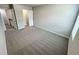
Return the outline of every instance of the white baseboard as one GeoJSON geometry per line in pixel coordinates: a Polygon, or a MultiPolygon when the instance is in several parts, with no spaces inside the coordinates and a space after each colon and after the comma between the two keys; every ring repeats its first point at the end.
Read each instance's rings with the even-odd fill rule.
{"type": "Polygon", "coordinates": [[[50,31],[47,29],[43,28],[39,26],[37,26],[33,25],[36,27],[47,31],[53,33],[62,37],[64,37],[69,39],[69,36],[62,34],[52,31],[50,31]]]}

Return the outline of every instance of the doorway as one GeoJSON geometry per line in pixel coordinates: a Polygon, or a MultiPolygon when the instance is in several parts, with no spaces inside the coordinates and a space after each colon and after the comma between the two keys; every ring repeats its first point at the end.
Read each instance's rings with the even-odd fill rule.
{"type": "Polygon", "coordinates": [[[29,19],[28,14],[28,10],[24,9],[22,10],[23,18],[23,22],[25,27],[28,26],[29,26],[29,19]]]}
{"type": "Polygon", "coordinates": [[[28,26],[33,26],[33,11],[32,10],[22,9],[23,18],[23,22],[25,27],[28,26]]]}

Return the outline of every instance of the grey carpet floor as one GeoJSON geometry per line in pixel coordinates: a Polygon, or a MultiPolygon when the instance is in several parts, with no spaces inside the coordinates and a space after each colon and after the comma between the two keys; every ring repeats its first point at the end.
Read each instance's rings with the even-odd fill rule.
{"type": "Polygon", "coordinates": [[[7,46],[8,54],[11,55],[66,55],[67,53],[68,41],[69,40],[63,37],[61,37],[57,35],[46,31],[38,28],[36,27],[27,27],[21,30],[20,30],[16,31],[18,30],[8,29],[5,34],[6,36],[7,46]]]}

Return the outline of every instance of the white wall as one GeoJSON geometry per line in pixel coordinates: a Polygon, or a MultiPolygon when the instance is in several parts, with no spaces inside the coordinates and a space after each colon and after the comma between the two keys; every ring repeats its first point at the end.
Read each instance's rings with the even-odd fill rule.
{"type": "Polygon", "coordinates": [[[5,35],[5,31],[3,27],[4,25],[2,20],[3,20],[1,16],[1,12],[0,15],[0,55],[6,55],[7,53],[6,44],[5,35]]]}
{"type": "Polygon", "coordinates": [[[61,4],[63,5],[46,5],[38,7],[33,8],[34,22],[34,26],[44,29],[53,33],[55,33],[68,38],[70,34],[73,27],[73,26],[75,19],[78,9],[77,7],[79,6],[75,5],[67,5],[63,4],[65,5],[61,4]]]}
{"type": "MultiPolygon", "coordinates": [[[[21,10],[26,9],[28,12],[29,14],[29,11],[32,11],[32,7],[20,5],[14,5],[14,7],[16,15],[18,27],[18,29],[21,29],[25,27],[25,22],[24,21],[26,20],[23,20],[23,11],[21,10]]],[[[31,14],[27,15],[30,16],[30,15],[31,14]]],[[[29,19],[30,21],[30,18],[29,19]]],[[[32,20],[33,20],[33,19],[32,18],[32,20]]]]}
{"type": "Polygon", "coordinates": [[[22,10],[23,14],[23,21],[25,26],[29,24],[27,24],[28,20],[28,13],[27,15],[28,11],[29,10],[24,9],[22,10]]]}

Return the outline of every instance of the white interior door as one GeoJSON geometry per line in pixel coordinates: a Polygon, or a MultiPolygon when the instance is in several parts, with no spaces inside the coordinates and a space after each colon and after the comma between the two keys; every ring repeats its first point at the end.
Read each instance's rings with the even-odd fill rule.
{"type": "Polygon", "coordinates": [[[7,54],[6,43],[5,36],[5,32],[4,25],[5,27],[2,17],[0,12],[0,55],[6,55],[7,54]]]}
{"type": "Polygon", "coordinates": [[[26,12],[29,12],[25,9],[22,10],[23,14],[23,18],[24,26],[26,26],[28,21],[28,13],[26,12]]]}
{"type": "Polygon", "coordinates": [[[33,12],[34,11],[30,10],[28,12],[29,24],[29,26],[33,26],[33,12]]]}

